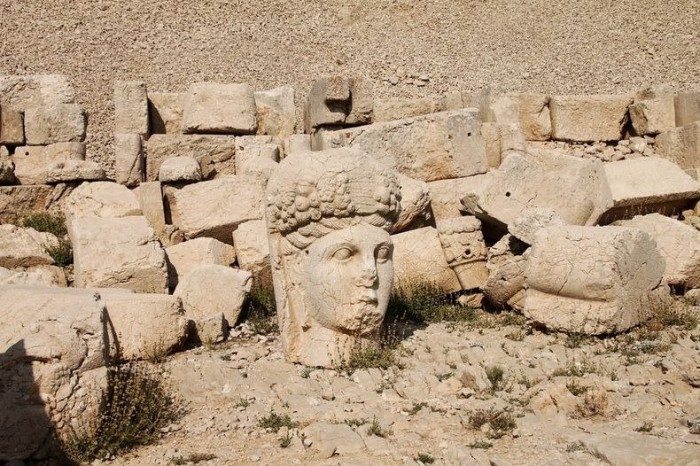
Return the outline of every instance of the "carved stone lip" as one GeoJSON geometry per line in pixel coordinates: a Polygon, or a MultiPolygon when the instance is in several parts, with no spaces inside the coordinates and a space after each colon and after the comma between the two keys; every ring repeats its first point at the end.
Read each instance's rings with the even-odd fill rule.
{"type": "Polygon", "coordinates": [[[366,294],[362,295],[357,298],[357,302],[367,303],[372,304],[377,304],[378,302],[378,296],[374,293],[370,294],[366,294]]]}

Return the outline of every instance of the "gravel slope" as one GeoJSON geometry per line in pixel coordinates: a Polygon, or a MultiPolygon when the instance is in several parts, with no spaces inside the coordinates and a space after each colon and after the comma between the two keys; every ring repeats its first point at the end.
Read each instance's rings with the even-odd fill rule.
{"type": "Polygon", "coordinates": [[[0,41],[0,74],[66,73],[72,77],[80,102],[89,112],[89,156],[110,165],[112,81],[116,79],[143,79],[151,90],[183,91],[195,80],[248,81],[258,90],[286,83],[295,87],[299,104],[316,76],[329,73],[362,73],[374,79],[376,95],[430,95],[457,88],[472,89],[490,85],[497,91],[538,91],[552,93],[602,93],[632,91],[644,86],[665,83],[680,89],[700,86],[700,0],[567,0],[556,2],[549,0],[437,0],[416,2],[409,0],[302,1],[286,0],[251,1],[97,0],[0,0],[3,31],[0,41]],[[428,85],[418,88],[409,78],[394,86],[387,80],[398,70],[402,74],[430,77],[428,85]]]}

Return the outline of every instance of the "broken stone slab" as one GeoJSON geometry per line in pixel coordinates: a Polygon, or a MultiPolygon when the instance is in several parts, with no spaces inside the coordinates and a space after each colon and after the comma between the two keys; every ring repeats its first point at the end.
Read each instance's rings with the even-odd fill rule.
{"type": "Polygon", "coordinates": [[[167,293],[167,268],[164,251],[145,217],[140,216],[117,218],[79,217],[72,219],[68,227],[69,234],[73,247],[75,286],[85,288],[89,287],[102,288],[124,288],[143,293],[167,293]]]}
{"type": "Polygon", "coordinates": [[[306,134],[295,134],[284,139],[283,143],[284,147],[284,152],[287,156],[297,152],[306,152],[311,151],[311,139],[310,135],[306,134]]]}
{"type": "Polygon", "coordinates": [[[11,223],[15,224],[25,217],[37,211],[47,210],[52,200],[53,187],[48,185],[27,185],[25,186],[0,186],[0,223],[11,223]]]}
{"type": "Polygon", "coordinates": [[[599,220],[599,224],[608,224],[612,221],[655,212],[668,215],[681,212],[687,208],[691,208],[700,197],[700,183],[689,176],[677,165],[665,159],[654,157],[645,157],[641,158],[619,161],[605,164],[604,168],[613,201],[612,207],[603,214],[599,220]]]}
{"type": "Polygon", "coordinates": [[[676,95],[674,100],[675,106],[676,126],[681,127],[700,120],[700,91],[692,91],[690,92],[681,92],[676,95]]]}
{"type": "Polygon", "coordinates": [[[685,170],[697,173],[700,168],[700,120],[682,127],[674,128],[661,134],[656,137],[654,149],[656,155],[673,162],[685,170]]]}
{"type": "Polygon", "coordinates": [[[254,92],[254,96],[256,107],[257,117],[258,133],[268,135],[277,136],[282,138],[291,136],[294,132],[296,123],[296,110],[294,98],[294,89],[288,85],[279,87],[265,91],[254,92]]]}
{"type": "Polygon", "coordinates": [[[145,182],[140,185],[138,192],[138,199],[141,210],[148,223],[152,227],[163,244],[169,244],[169,238],[166,233],[166,224],[162,188],[160,182],[145,182]]]}
{"type": "Polygon", "coordinates": [[[148,92],[149,128],[151,134],[179,134],[182,127],[182,117],[187,93],[148,92]]]}
{"type": "Polygon", "coordinates": [[[117,183],[130,187],[137,186],[144,179],[145,173],[145,162],[142,143],[142,137],[136,133],[121,134],[123,133],[114,133],[115,163],[115,174],[117,183]]]}
{"type": "Polygon", "coordinates": [[[426,226],[432,219],[432,213],[430,209],[431,198],[427,183],[400,174],[397,176],[401,189],[401,211],[398,218],[395,223],[392,232],[396,233],[417,227],[421,227],[426,226]]]}
{"type": "Polygon", "coordinates": [[[652,98],[644,98],[636,99],[634,104],[629,107],[629,113],[633,129],[637,135],[652,135],[661,133],[671,130],[676,126],[675,117],[674,97],[671,93],[670,95],[663,95],[652,98]]]}
{"type": "Polygon", "coordinates": [[[484,140],[488,168],[490,169],[499,167],[501,163],[501,142],[500,125],[492,122],[486,122],[481,124],[481,133],[484,140]]]}
{"type": "Polygon", "coordinates": [[[240,268],[249,272],[253,275],[254,285],[263,287],[272,284],[270,265],[269,248],[267,236],[267,231],[264,220],[252,220],[240,224],[237,229],[233,232],[233,245],[235,249],[236,260],[240,268]]]}
{"type": "Polygon", "coordinates": [[[209,264],[228,266],[232,265],[236,260],[236,251],[233,246],[221,242],[212,238],[196,238],[166,248],[165,250],[168,262],[169,278],[169,285],[172,289],[176,287],[180,278],[187,275],[196,268],[202,265],[209,264]]]}
{"type": "Polygon", "coordinates": [[[549,106],[550,96],[542,94],[519,94],[519,120],[525,139],[529,141],[545,141],[550,139],[552,134],[552,130],[549,106]]]}
{"type": "Polygon", "coordinates": [[[622,226],[639,229],[649,234],[656,243],[658,250],[665,260],[665,269],[662,282],[685,289],[700,288],[700,232],[693,227],[668,217],[656,214],[642,216],[637,216],[630,220],[620,222],[622,226]]]}
{"type": "Polygon", "coordinates": [[[552,209],[546,208],[534,208],[527,209],[508,226],[508,232],[519,240],[527,244],[531,245],[534,240],[535,233],[541,229],[551,226],[563,226],[566,224],[562,217],[557,212],[552,209]]]}
{"type": "Polygon", "coordinates": [[[0,267],[10,268],[29,267],[40,265],[51,265],[55,262],[46,249],[58,246],[58,239],[50,233],[38,232],[31,228],[24,228],[8,224],[0,225],[0,267]]]}
{"type": "Polygon", "coordinates": [[[525,316],[542,324],[549,329],[598,335],[619,333],[638,325],[650,317],[654,309],[660,309],[668,295],[667,287],[660,285],[666,263],[653,240],[647,233],[637,229],[620,227],[593,227],[566,226],[546,228],[538,231],[528,254],[525,267],[526,287],[521,309],[525,316]]]}
{"type": "Polygon", "coordinates": [[[93,161],[79,160],[70,160],[54,162],[49,165],[47,169],[46,178],[46,183],[56,183],[82,181],[97,181],[104,180],[106,176],[105,172],[99,164],[93,161]]]}
{"type": "Polygon", "coordinates": [[[30,286],[0,286],[0,362],[0,378],[4,381],[0,394],[0,459],[13,459],[42,458],[48,453],[45,448],[55,428],[59,438],[65,440],[88,427],[99,406],[98,394],[107,386],[104,368],[115,356],[110,350],[110,336],[108,324],[104,314],[104,305],[97,294],[81,290],[30,286]]]}
{"type": "Polygon", "coordinates": [[[334,131],[323,131],[319,133],[321,150],[342,147],[353,147],[373,155],[379,162],[407,176],[424,181],[431,181],[469,176],[486,172],[487,166],[485,145],[480,131],[481,123],[475,110],[468,109],[448,112],[441,112],[415,118],[386,122],[334,131]]]}
{"type": "Polygon", "coordinates": [[[25,109],[24,120],[24,131],[27,145],[45,145],[66,142],[81,142],[85,140],[86,130],[86,114],[78,104],[54,104],[50,106],[44,105],[25,109]]]}
{"type": "Polygon", "coordinates": [[[397,234],[392,236],[394,247],[393,255],[394,273],[394,289],[409,296],[416,290],[424,286],[432,287],[445,292],[452,292],[461,290],[462,288],[457,275],[448,263],[436,228],[426,227],[397,234]]]}
{"type": "Polygon", "coordinates": [[[440,104],[433,99],[425,97],[419,98],[402,98],[376,99],[374,102],[374,122],[389,121],[415,117],[436,112],[440,110],[440,104]]]}
{"type": "Polygon", "coordinates": [[[73,218],[84,217],[108,217],[115,218],[141,215],[141,209],[138,201],[134,193],[124,186],[113,182],[93,182],[89,183],[83,183],[72,191],[63,204],[63,211],[68,224],[73,218]]]}
{"type": "Polygon", "coordinates": [[[149,133],[149,118],[147,88],[145,83],[140,81],[115,81],[113,94],[114,104],[114,132],[123,134],[130,133],[138,134],[144,137],[148,137],[149,133]]]}
{"type": "Polygon", "coordinates": [[[232,233],[241,222],[263,218],[263,202],[265,187],[265,180],[254,176],[235,175],[223,177],[208,181],[188,185],[172,192],[170,209],[173,213],[173,222],[188,239],[204,236],[212,237],[227,243],[232,242],[232,233]]]}
{"type": "Polygon", "coordinates": [[[163,294],[148,294],[125,292],[127,290],[100,290],[100,296],[105,305],[110,324],[117,336],[119,357],[128,360],[140,359],[142,360],[157,361],[169,354],[183,343],[187,334],[187,324],[180,300],[176,297],[163,294]]]}
{"type": "Polygon", "coordinates": [[[256,107],[253,89],[247,84],[223,84],[208,82],[199,82],[191,85],[188,92],[183,112],[182,127],[182,132],[186,134],[197,133],[241,134],[254,134],[257,128],[256,107]]]}
{"type": "Polygon", "coordinates": [[[484,175],[483,183],[471,191],[476,191],[462,199],[462,204],[466,211],[471,213],[483,221],[503,230],[527,209],[534,208],[548,208],[557,212],[568,225],[593,225],[612,204],[610,191],[602,162],[585,160],[562,154],[556,151],[541,151],[527,155],[512,153],[505,159],[499,168],[484,175]]]}
{"type": "Polygon", "coordinates": [[[65,162],[71,160],[84,160],[86,151],[85,143],[77,142],[64,142],[41,146],[27,146],[17,147],[12,157],[15,166],[14,170],[14,174],[18,182],[23,185],[31,185],[46,184],[49,166],[54,163],[59,162],[65,162]]]}
{"type": "Polygon", "coordinates": [[[236,138],[231,136],[213,135],[166,135],[156,134],[149,138],[145,145],[146,161],[146,181],[157,181],[161,164],[168,158],[176,156],[185,156],[194,158],[199,162],[203,177],[207,179],[219,174],[235,174],[235,166],[236,138]]]}
{"type": "Polygon", "coordinates": [[[608,141],[616,141],[621,139],[622,131],[627,121],[627,113],[629,105],[633,102],[633,97],[625,95],[569,95],[567,96],[552,96],[549,104],[553,139],[577,142],[608,141]]]}
{"type": "Polygon", "coordinates": [[[476,217],[459,217],[436,221],[440,241],[448,264],[455,272],[463,290],[482,288],[489,276],[486,264],[487,250],[481,229],[481,223],[476,217]]]}
{"type": "Polygon", "coordinates": [[[350,105],[348,113],[345,119],[346,125],[357,125],[368,124],[373,121],[373,105],[374,101],[373,97],[372,82],[363,76],[357,75],[349,78],[350,96],[350,105]]]}
{"type": "Polygon", "coordinates": [[[161,165],[159,171],[158,178],[160,182],[194,182],[202,180],[202,172],[199,164],[195,158],[184,156],[176,156],[165,159],[161,165]]]}
{"type": "Polygon", "coordinates": [[[0,104],[0,145],[4,144],[11,145],[23,145],[25,141],[23,115],[21,112],[14,110],[8,106],[0,104]]]}
{"type": "Polygon", "coordinates": [[[462,209],[461,198],[468,193],[481,193],[489,179],[487,174],[469,177],[459,178],[429,182],[428,187],[431,197],[431,209],[436,220],[458,217],[462,216],[462,209]]]}
{"type": "Polygon", "coordinates": [[[267,180],[277,168],[280,157],[280,146],[276,143],[245,143],[241,145],[238,141],[235,158],[236,174],[241,175],[255,175],[267,180]]]}
{"type": "Polygon", "coordinates": [[[67,287],[67,282],[63,269],[55,266],[44,265],[42,266],[34,266],[22,269],[17,269],[11,270],[0,267],[0,285],[46,286],[59,287],[67,287]]]}

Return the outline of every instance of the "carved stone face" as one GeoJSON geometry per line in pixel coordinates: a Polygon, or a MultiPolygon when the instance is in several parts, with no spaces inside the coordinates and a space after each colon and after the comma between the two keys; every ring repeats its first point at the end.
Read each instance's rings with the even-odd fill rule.
{"type": "Polygon", "coordinates": [[[332,232],[314,241],[302,254],[299,271],[302,276],[300,284],[309,316],[326,328],[360,336],[376,332],[381,325],[387,308],[393,280],[392,245],[390,235],[381,228],[363,224],[359,224],[345,229],[332,232]]]}

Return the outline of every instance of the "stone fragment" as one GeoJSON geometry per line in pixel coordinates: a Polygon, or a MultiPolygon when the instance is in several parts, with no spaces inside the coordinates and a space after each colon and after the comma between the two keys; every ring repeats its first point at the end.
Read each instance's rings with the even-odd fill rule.
{"type": "Polygon", "coordinates": [[[666,95],[653,98],[637,100],[629,108],[630,117],[634,131],[639,135],[658,134],[672,129],[676,126],[675,121],[675,114],[674,99],[673,95],[666,95]]]}
{"type": "Polygon", "coordinates": [[[289,137],[294,133],[296,122],[296,110],[294,98],[294,90],[290,85],[286,85],[273,89],[254,93],[257,115],[257,130],[259,134],[263,134],[281,137],[289,137]]]}
{"type": "Polygon", "coordinates": [[[45,105],[29,108],[25,111],[24,124],[25,137],[27,145],[44,145],[67,142],[84,142],[86,131],[86,115],[78,104],[56,104],[49,106],[45,105]]]}
{"type": "Polygon", "coordinates": [[[394,244],[393,260],[394,264],[394,289],[410,296],[416,290],[424,286],[428,286],[444,292],[452,292],[461,290],[462,288],[457,275],[448,263],[436,228],[427,227],[392,235],[392,240],[394,244]]]}
{"type": "Polygon", "coordinates": [[[622,226],[639,229],[649,234],[656,243],[658,249],[665,261],[665,271],[663,277],[663,283],[687,289],[700,288],[700,232],[694,228],[676,220],[657,214],[651,214],[643,216],[637,216],[630,220],[622,222],[622,226]]]}
{"type": "Polygon", "coordinates": [[[614,205],[598,221],[603,225],[619,219],[656,212],[667,215],[682,211],[694,205],[694,201],[700,198],[700,183],[694,180],[677,165],[667,160],[654,157],[643,157],[643,158],[619,161],[605,164],[604,168],[614,205]]]}
{"type": "Polygon", "coordinates": [[[225,175],[231,175],[235,173],[235,138],[231,136],[201,135],[164,135],[159,134],[151,136],[145,145],[146,159],[146,181],[157,181],[161,164],[168,158],[176,156],[185,156],[194,158],[199,162],[203,177],[207,179],[211,178],[218,174],[225,175]]]}
{"type": "Polygon", "coordinates": [[[654,147],[656,155],[673,162],[685,170],[697,173],[700,168],[700,120],[682,127],[674,128],[657,136],[654,147]]]}
{"type": "Polygon", "coordinates": [[[487,168],[485,145],[480,133],[481,123],[476,112],[472,110],[460,110],[451,112],[441,112],[425,116],[334,131],[324,131],[320,133],[322,149],[345,147],[357,148],[373,155],[379,162],[395,169],[400,173],[422,181],[431,181],[469,176],[485,172],[487,168]]]}
{"type": "Polygon", "coordinates": [[[255,175],[267,180],[275,169],[277,168],[280,157],[279,145],[275,143],[261,143],[259,144],[249,144],[237,147],[235,159],[236,171],[237,175],[255,175]]]}
{"type": "Polygon", "coordinates": [[[488,174],[469,177],[435,181],[428,183],[428,187],[431,197],[431,209],[436,220],[458,217],[463,215],[461,211],[462,209],[461,198],[468,193],[481,193],[489,178],[488,174]]]}
{"type": "Polygon", "coordinates": [[[330,458],[336,455],[341,455],[345,457],[365,451],[366,447],[365,443],[360,435],[347,424],[343,423],[315,422],[303,430],[304,438],[308,438],[310,442],[310,448],[320,453],[320,456],[324,458],[330,458]]]}
{"type": "Polygon", "coordinates": [[[10,157],[9,152],[5,146],[0,146],[0,185],[7,184],[14,184],[16,180],[14,176],[14,163],[11,156],[10,157]]]}
{"type": "Polygon", "coordinates": [[[194,133],[247,134],[254,134],[257,128],[255,99],[252,88],[247,84],[221,84],[209,82],[200,82],[190,85],[183,112],[182,133],[194,133]]]}
{"type": "Polygon", "coordinates": [[[119,344],[119,357],[129,360],[139,359],[157,362],[177,348],[184,342],[187,332],[187,324],[180,300],[176,297],[163,294],[146,294],[125,292],[121,290],[109,291],[100,291],[100,295],[105,305],[109,321],[117,336],[119,344]]]}
{"type": "Polygon", "coordinates": [[[115,174],[117,183],[130,187],[137,186],[144,179],[145,173],[145,162],[142,144],[142,139],[140,135],[135,133],[126,134],[114,133],[115,162],[115,174]]]}
{"type": "Polygon", "coordinates": [[[459,364],[456,369],[456,376],[464,388],[471,389],[478,393],[489,393],[493,388],[483,367],[476,365],[459,364]]]}
{"type": "Polygon", "coordinates": [[[315,81],[310,90],[308,98],[304,109],[304,117],[305,133],[312,134],[319,126],[337,125],[344,124],[350,102],[350,84],[348,79],[338,76],[326,77],[315,81]]]}
{"type": "Polygon", "coordinates": [[[286,155],[289,155],[296,152],[304,152],[311,151],[311,140],[310,135],[306,134],[295,134],[290,136],[284,140],[284,151],[286,155]]]}
{"type": "Polygon", "coordinates": [[[252,285],[252,276],[249,272],[221,265],[210,264],[197,267],[181,279],[175,291],[174,295],[180,298],[187,318],[195,322],[198,327],[198,335],[202,341],[210,340],[217,341],[223,337],[211,331],[208,325],[203,326],[199,324],[218,321],[220,317],[231,326],[235,325],[252,285]]]}
{"type": "Polygon", "coordinates": [[[569,96],[552,96],[549,105],[551,117],[553,139],[579,142],[600,141],[618,141],[621,137],[622,131],[627,119],[627,109],[633,100],[631,96],[619,95],[571,95],[569,96]]]}
{"type": "Polygon", "coordinates": [[[481,128],[481,132],[484,142],[486,153],[487,165],[489,169],[498,168],[501,163],[501,142],[500,127],[498,124],[491,122],[482,123],[481,128]]]}
{"type": "Polygon", "coordinates": [[[173,192],[170,208],[173,213],[173,221],[188,239],[204,236],[212,237],[227,243],[231,243],[231,234],[239,224],[249,220],[261,219],[263,215],[262,200],[264,196],[265,184],[264,180],[258,177],[237,175],[224,177],[213,180],[188,185],[173,192]]]}
{"type": "Polygon", "coordinates": [[[0,285],[46,286],[59,287],[67,287],[67,283],[64,271],[60,267],[43,265],[41,266],[34,266],[23,269],[19,269],[11,270],[0,267],[0,285]]]}
{"type": "Polygon", "coordinates": [[[21,219],[37,211],[45,210],[51,201],[53,191],[53,187],[46,185],[30,185],[26,186],[0,186],[0,223],[11,223],[15,224],[21,219]]]}
{"type": "Polygon", "coordinates": [[[524,247],[518,240],[510,235],[506,235],[490,248],[487,255],[487,268],[489,272],[489,276],[482,290],[485,296],[491,304],[499,308],[505,308],[514,297],[523,290],[525,283],[525,258],[522,254],[524,247]]]}
{"type": "Polygon", "coordinates": [[[508,225],[508,232],[520,241],[530,245],[533,243],[535,233],[541,229],[551,226],[563,226],[566,224],[561,216],[557,212],[552,209],[546,208],[534,208],[525,210],[522,215],[514,219],[512,223],[508,225]]]}
{"type": "Polygon", "coordinates": [[[10,268],[29,267],[39,265],[52,265],[54,261],[47,251],[47,248],[58,246],[58,239],[53,235],[49,233],[38,232],[31,228],[23,228],[8,224],[0,225],[0,267],[10,268]]]}
{"type": "Polygon", "coordinates": [[[440,105],[432,99],[427,97],[420,98],[403,98],[377,99],[374,103],[374,122],[389,121],[415,117],[436,112],[440,105]]]}
{"type": "Polygon", "coordinates": [[[430,203],[431,199],[427,183],[399,174],[397,177],[401,187],[401,211],[393,229],[392,233],[397,233],[418,226],[426,226],[432,218],[432,214],[430,208],[430,203]]]}
{"type": "Polygon", "coordinates": [[[254,283],[261,286],[271,285],[271,277],[269,251],[269,246],[266,234],[265,220],[252,220],[242,223],[233,233],[233,243],[236,255],[236,260],[240,268],[249,272],[253,275],[254,283]]]}
{"type": "Polygon", "coordinates": [[[199,164],[195,158],[184,156],[170,157],[164,160],[160,167],[158,178],[160,182],[190,182],[202,180],[202,172],[199,164]]]}
{"type": "Polygon", "coordinates": [[[149,128],[151,134],[177,134],[181,132],[183,110],[187,94],[183,93],[148,92],[149,128]]]}
{"type": "Polygon", "coordinates": [[[53,163],[60,162],[65,162],[69,160],[85,160],[85,144],[78,142],[68,142],[66,143],[57,143],[44,146],[29,146],[17,147],[12,157],[14,164],[14,174],[17,180],[21,184],[26,185],[47,184],[48,167],[53,163]]]}
{"type": "Polygon", "coordinates": [[[68,159],[70,160],[54,162],[48,165],[46,175],[46,183],[53,183],[70,182],[81,181],[98,181],[106,179],[106,174],[98,163],[91,161],[68,159]]]}
{"type": "Polygon", "coordinates": [[[24,136],[23,114],[4,105],[0,105],[0,145],[4,144],[11,145],[23,145],[25,140],[24,136]]]}
{"type": "Polygon", "coordinates": [[[0,104],[9,106],[23,113],[28,108],[43,105],[50,105],[58,103],[75,103],[75,93],[68,77],[64,75],[15,75],[13,76],[0,76],[0,104]]]}
{"type": "Polygon", "coordinates": [[[113,182],[93,182],[82,184],[72,191],[64,203],[63,211],[68,223],[75,217],[123,217],[141,215],[141,210],[136,196],[124,186],[113,182]]]}
{"type": "Polygon", "coordinates": [[[552,131],[549,104],[550,97],[542,94],[519,94],[519,122],[521,126],[526,140],[531,141],[545,141],[551,139],[552,131]]]}
{"type": "Polygon", "coordinates": [[[479,118],[484,122],[496,122],[495,114],[491,106],[492,98],[490,87],[486,87],[473,92],[466,92],[462,93],[462,108],[477,108],[479,111],[479,118]]]}
{"type": "Polygon", "coordinates": [[[700,91],[693,91],[691,92],[681,92],[676,95],[674,100],[675,106],[675,115],[676,119],[675,124],[678,128],[700,120],[700,91]]]}
{"type": "Polygon", "coordinates": [[[641,230],[619,227],[589,227],[565,226],[545,228],[537,232],[531,249],[527,257],[525,270],[526,288],[522,309],[525,316],[545,325],[548,329],[591,334],[605,334],[622,332],[646,320],[668,294],[667,288],[660,285],[664,270],[664,260],[651,237],[641,230]]]}
{"type": "Polygon", "coordinates": [[[524,153],[526,152],[526,145],[525,136],[519,123],[513,124],[499,124],[498,127],[499,131],[501,160],[505,159],[511,152],[524,153]]]}
{"type": "Polygon", "coordinates": [[[73,246],[75,286],[82,287],[126,288],[136,292],[149,293],[167,293],[167,269],[164,252],[147,220],[141,216],[117,218],[81,217],[73,218],[68,227],[70,239],[73,246]]]}
{"type": "Polygon", "coordinates": [[[171,288],[176,287],[180,278],[186,276],[196,268],[202,265],[212,264],[226,266],[232,265],[236,260],[236,251],[234,247],[212,238],[197,238],[165,248],[165,250],[168,261],[169,279],[169,284],[171,288]]]}
{"type": "Polygon", "coordinates": [[[134,133],[146,137],[149,135],[149,118],[147,88],[145,82],[135,81],[115,81],[113,97],[114,101],[114,113],[115,117],[114,132],[122,134],[134,133]]]}
{"type": "Polygon", "coordinates": [[[520,125],[520,100],[518,95],[514,94],[504,94],[506,95],[490,96],[490,110],[493,117],[493,121],[502,125],[512,125],[510,124],[520,125]]]}
{"type": "Polygon", "coordinates": [[[486,266],[487,250],[481,230],[481,223],[476,217],[459,217],[436,221],[440,241],[448,264],[455,272],[463,290],[467,290],[481,288],[485,283],[488,277],[488,270],[486,266]]]}
{"type": "Polygon", "coordinates": [[[350,96],[350,105],[348,113],[345,119],[345,124],[350,125],[370,124],[373,120],[373,101],[372,82],[363,76],[354,76],[349,78],[350,96]]]}
{"type": "Polygon", "coordinates": [[[138,199],[142,214],[164,244],[167,244],[166,237],[166,224],[162,189],[160,182],[142,182],[138,191],[138,199]]]}

